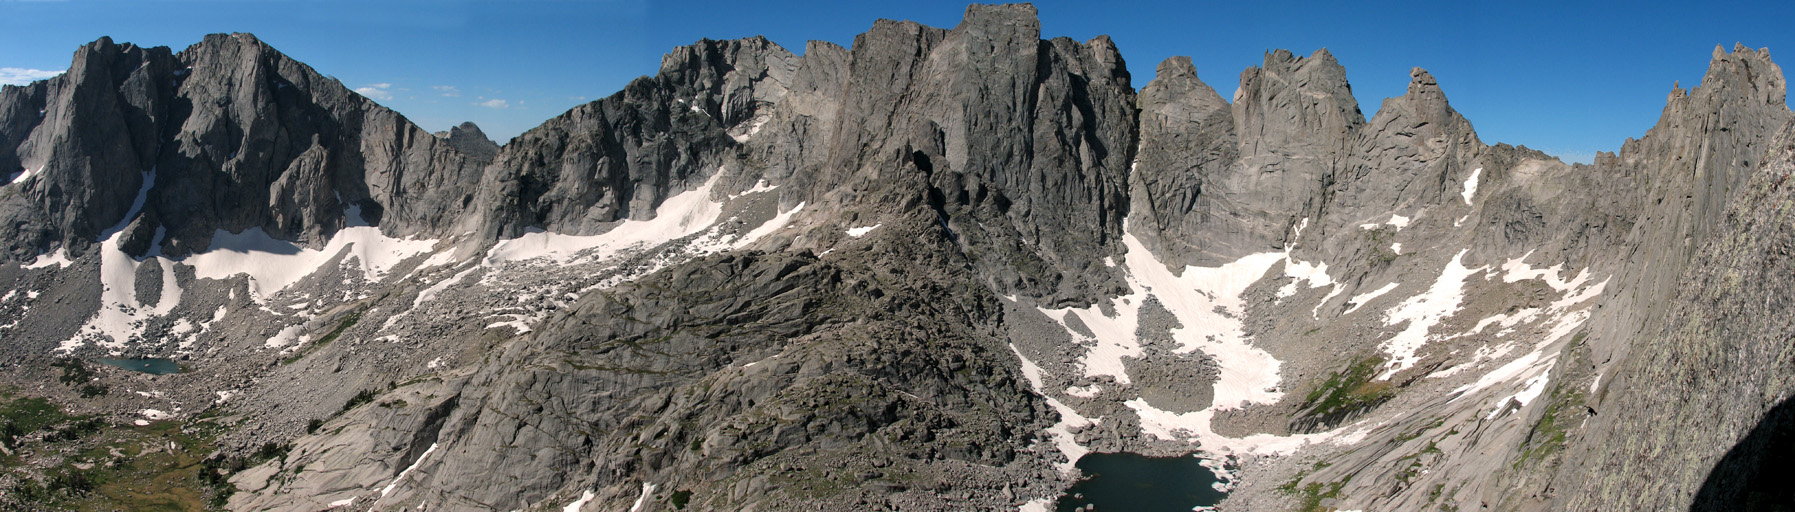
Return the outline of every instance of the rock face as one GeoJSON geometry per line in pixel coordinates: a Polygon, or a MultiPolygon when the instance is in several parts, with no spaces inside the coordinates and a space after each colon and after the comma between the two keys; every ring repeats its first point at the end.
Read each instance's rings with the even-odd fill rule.
{"type": "Polygon", "coordinates": [[[795,70],[795,56],[762,38],[732,41],[702,41],[666,55],[659,76],[636,79],[618,94],[573,109],[514,139],[496,159],[481,184],[475,219],[487,237],[514,237],[533,227],[588,235],[615,220],[648,217],[663,198],[691,187],[716,173],[726,154],[734,153],[735,143],[724,130],[746,131],[756,117],[766,115],[767,103],[783,96],[795,70]]]}
{"type": "Polygon", "coordinates": [[[763,38],[700,42],[668,52],[658,72],[497,145],[470,122],[433,135],[245,34],[216,35],[180,52],[97,41],[79,50],[65,76],[0,91],[0,281],[12,287],[0,300],[1,383],[116,415],[143,409],[222,412],[221,456],[291,442],[291,452],[231,475],[230,509],[663,510],[1045,509],[1078,475],[1072,462],[1093,449],[1228,460],[1229,509],[1734,509],[1789,501],[1765,467],[1787,450],[1791,390],[1784,283],[1795,138],[1783,75],[1764,50],[1717,51],[1700,88],[1673,90],[1658,126],[1590,165],[1570,165],[1524,147],[1484,143],[1425,69],[1366,120],[1334,55],[1269,51],[1225,98],[1184,58],[1167,59],[1137,95],[1120,51],[1108,38],[1043,40],[1034,6],[972,6],[953,29],[879,20],[849,48],[813,41],[800,57],[763,38]],[[179,358],[194,371],[147,380],[103,374],[102,381],[147,391],[94,399],[47,384],[52,357],[114,354],[179,358]]]}
{"type": "Polygon", "coordinates": [[[980,254],[973,263],[996,290],[1057,299],[1084,301],[1116,285],[1113,277],[1085,255],[1119,253],[1117,242],[1127,204],[1127,169],[1135,143],[1133,92],[1122,58],[1108,38],[1101,37],[1082,44],[1062,38],[1042,42],[1033,6],[972,6],[960,26],[948,31],[909,23],[882,21],[857,39],[838,78],[842,83],[826,158],[803,199],[810,202],[923,201],[937,209],[965,252],[980,254]],[[926,190],[902,190],[908,197],[880,198],[874,191],[904,174],[918,175],[929,185],[926,190]]]}
{"type": "Polygon", "coordinates": [[[207,248],[215,230],[237,232],[258,227],[281,239],[316,245],[345,225],[344,210],[355,205],[366,219],[398,235],[444,232],[458,219],[450,205],[465,201],[479,181],[480,163],[383,108],[245,34],[215,35],[177,54],[99,40],[77,52],[71,73],[26,87],[6,89],[0,99],[6,117],[2,168],[29,170],[32,178],[9,186],[17,192],[3,198],[9,260],[27,261],[58,246],[79,255],[110,226],[132,223],[130,237],[149,238],[149,232],[166,227],[159,249],[177,255],[207,248]],[[121,219],[141,193],[144,221],[121,219]]]}
{"type": "Polygon", "coordinates": [[[1614,373],[1599,389],[1601,412],[1577,448],[1580,462],[1561,471],[1562,509],[1672,508],[1773,510],[1790,502],[1786,486],[1769,483],[1781,472],[1766,461],[1788,451],[1786,402],[1790,396],[1787,317],[1777,305],[1786,300],[1783,266],[1789,241],[1785,179],[1791,170],[1791,132],[1784,77],[1765,51],[1740,47],[1730,54],[1716,47],[1714,61],[1699,88],[1673,91],[1663,119],[1644,139],[1629,142],[1609,164],[1647,167],[1658,180],[1646,194],[1657,203],[1634,233],[1649,233],[1658,244],[1642,244],[1632,264],[1657,265],[1658,271],[1630,273],[1632,292],[1616,301],[1623,319],[1607,330],[1621,334],[1612,347],[1614,373]],[[1639,453],[1674,453],[1668,463],[1641,464],[1639,453]],[[1661,404],[1703,404],[1698,407],[1666,407],[1661,404]]]}
{"type": "Polygon", "coordinates": [[[1788,439],[1790,398],[1795,395],[1795,358],[1790,358],[1788,334],[1795,327],[1786,313],[1790,245],[1795,242],[1788,204],[1793,193],[1787,177],[1795,170],[1795,126],[1786,125],[1768,143],[1761,163],[1734,183],[1714,185],[1731,189],[1729,204],[1704,230],[1712,233],[1689,260],[1650,335],[1638,339],[1606,387],[1601,409],[1579,447],[1585,460],[1559,475],[1565,482],[1559,508],[1571,510],[1602,508],[1720,510],[1781,510],[1795,498],[1785,483],[1789,473],[1775,461],[1794,452],[1788,439]],[[1637,454],[1668,453],[1668,460],[1648,460],[1637,454]],[[1702,404],[1694,407],[1664,407],[1677,404],[1702,404]]]}
{"type": "Polygon", "coordinates": [[[129,45],[120,46],[105,38],[78,49],[66,74],[22,87],[6,86],[0,90],[0,171],[10,176],[9,193],[0,198],[0,237],[4,237],[8,261],[28,260],[61,244],[79,251],[125,215],[143,179],[142,173],[155,166],[167,120],[165,101],[176,63],[166,49],[145,49],[129,45]]]}

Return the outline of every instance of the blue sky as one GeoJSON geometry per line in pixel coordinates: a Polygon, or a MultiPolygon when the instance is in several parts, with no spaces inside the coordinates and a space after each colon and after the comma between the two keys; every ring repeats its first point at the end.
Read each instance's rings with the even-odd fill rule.
{"type": "MultiPolygon", "coordinates": [[[[1768,47],[1786,63],[1795,57],[1794,3],[1786,2],[1556,2],[1038,2],[1045,37],[1065,36],[1080,40],[1108,33],[1120,47],[1139,88],[1145,86],[1158,62],[1172,55],[1191,55],[1202,79],[1228,97],[1244,68],[1260,64],[1267,49],[1285,48],[1304,55],[1325,46],[1344,64],[1362,108],[1369,117],[1383,98],[1403,94],[1411,66],[1427,67],[1486,142],[1521,144],[1577,161],[1588,161],[1595,151],[1614,151],[1625,138],[1640,136],[1654,123],[1675,80],[1687,88],[1699,82],[1715,45],[1768,47]]],[[[500,143],[573,106],[609,95],[637,76],[654,73],[666,50],[706,37],[720,39],[764,35],[797,53],[813,38],[847,45],[878,18],[906,19],[946,28],[959,23],[965,3],[921,0],[898,2],[667,2],[644,0],[524,0],[505,2],[383,0],[301,2],[276,0],[0,1],[0,82],[66,68],[75,47],[104,35],[121,42],[184,49],[207,33],[245,31],[436,131],[468,119],[476,122],[500,143]]]]}

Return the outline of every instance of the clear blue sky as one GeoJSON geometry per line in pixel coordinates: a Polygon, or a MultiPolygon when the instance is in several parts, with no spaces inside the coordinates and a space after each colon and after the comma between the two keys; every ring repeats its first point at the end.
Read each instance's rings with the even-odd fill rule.
{"type": "MultiPolygon", "coordinates": [[[[1327,46],[1344,65],[1367,117],[1384,98],[1403,93],[1411,66],[1427,67],[1486,142],[1522,144],[1580,162],[1618,147],[1625,138],[1639,136],[1655,122],[1674,80],[1688,87],[1699,83],[1715,44],[1767,47],[1784,62],[1795,62],[1795,2],[1619,2],[1600,4],[1560,0],[1545,2],[1085,2],[1039,2],[1044,36],[1083,39],[1108,33],[1122,50],[1139,88],[1150,80],[1157,62],[1171,55],[1190,55],[1204,80],[1228,97],[1244,68],[1260,64],[1267,49],[1286,48],[1303,55],[1327,46]]],[[[965,3],[918,0],[897,2],[607,1],[529,0],[503,2],[382,0],[305,2],[268,0],[30,1],[0,0],[0,69],[0,78],[65,69],[74,48],[106,34],[118,41],[183,49],[209,32],[251,32],[286,53],[370,95],[434,132],[464,120],[476,121],[500,142],[574,106],[613,93],[636,76],[654,73],[667,49],[703,38],[767,37],[797,53],[812,38],[847,45],[878,18],[906,19],[946,28],[959,23],[965,3]]]]}

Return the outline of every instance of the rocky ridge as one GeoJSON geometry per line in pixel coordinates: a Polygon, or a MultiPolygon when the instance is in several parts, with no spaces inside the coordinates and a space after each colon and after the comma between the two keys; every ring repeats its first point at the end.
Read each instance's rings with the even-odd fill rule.
{"type": "Polygon", "coordinates": [[[22,291],[0,299],[17,384],[49,380],[49,354],[182,357],[197,370],[151,380],[112,372],[101,378],[157,392],[66,401],[101,411],[146,409],[227,413],[226,453],[291,440],[288,455],[233,475],[232,510],[366,508],[559,509],[573,502],[619,509],[930,509],[1048,507],[1084,450],[1203,454],[1235,464],[1227,510],[1300,506],[1387,510],[1483,506],[1516,511],[1726,503],[1755,489],[1707,485],[1689,499],[1708,468],[1753,468],[1759,459],[1724,452],[1747,431],[1784,399],[1775,369],[1775,279],[1732,276],[1774,274],[1776,208],[1789,114],[1782,75],[1764,50],[1718,50],[1701,87],[1673,92],[1658,126],[1592,165],[1567,165],[1533,150],[1482,142],[1425,69],[1366,121],[1334,56],[1271,51],[1226,100],[1176,57],[1137,96],[1119,51],[1107,38],[1042,40],[1033,6],[973,6],[952,30],[880,20],[850,48],[812,42],[799,57],[761,38],[701,42],[669,52],[658,73],[497,146],[468,124],[436,137],[246,35],[213,36],[179,53],[99,41],[80,50],[66,76],[0,91],[0,169],[18,169],[0,195],[11,245],[0,278],[22,291]],[[1649,404],[1704,398],[1729,386],[1761,389],[1718,418],[1691,411],[1659,425],[1649,404]],[[1635,437],[1682,458],[1681,471],[1645,493],[1627,494],[1665,466],[1635,462],[1635,437]],[[296,276],[233,263],[232,251],[295,266],[296,276]],[[1740,369],[1730,380],[1691,377],[1715,364],[1740,369]],[[1713,437],[1674,439],[1677,427],[1717,432],[1713,437]]]}

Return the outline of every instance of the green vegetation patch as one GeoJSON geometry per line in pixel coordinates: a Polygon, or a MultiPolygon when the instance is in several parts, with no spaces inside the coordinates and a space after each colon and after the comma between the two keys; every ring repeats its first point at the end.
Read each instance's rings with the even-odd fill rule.
{"type": "Polygon", "coordinates": [[[59,379],[61,383],[74,387],[83,398],[91,398],[108,394],[110,389],[105,385],[94,382],[96,377],[92,370],[88,368],[83,360],[72,358],[65,358],[52,362],[50,366],[62,369],[59,379]]]}
{"type": "Polygon", "coordinates": [[[1332,372],[1327,380],[1306,395],[1303,407],[1307,412],[1307,416],[1325,418],[1339,418],[1351,413],[1376,407],[1394,396],[1393,385],[1387,381],[1373,381],[1374,377],[1386,360],[1377,356],[1370,356],[1357,361],[1343,371],[1332,372]]]}
{"type": "Polygon", "coordinates": [[[8,449],[19,447],[17,438],[34,433],[51,426],[63,423],[70,418],[57,407],[44,398],[23,398],[10,401],[0,407],[0,440],[8,449]]]}
{"type": "MultiPolygon", "coordinates": [[[[208,482],[204,458],[215,449],[214,441],[224,427],[211,421],[162,421],[143,426],[113,424],[99,418],[69,415],[45,399],[1,396],[0,413],[15,429],[46,433],[41,436],[20,436],[14,439],[18,449],[0,466],[11,486],[0,490],[0,510],[90,511],[199,511],[219,509],[228,495],[229,484],[215,485],[208,482]]],[[[228,475],[213,473],[210,480],[222,482],[228,475]]]]}
{"type": "Polygon", "coordinates": [[[1567,443],[1568,432],[1579,425],[1582,419],[1581,407],[1585,400],[1585,393],[1580,389],[1560,385],[1554,386],[1542,417],[1528,433],[1521,455],[1514,464],[1517,468],[1531,461],[1538,462],[1563,450],[1567,443]]]}

